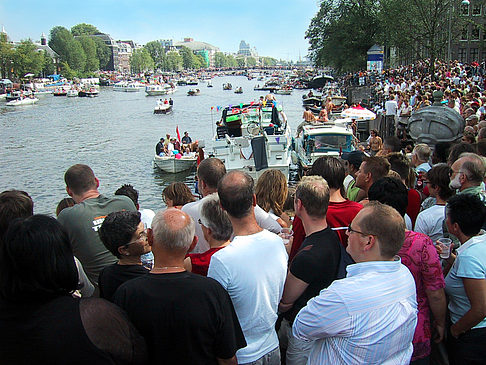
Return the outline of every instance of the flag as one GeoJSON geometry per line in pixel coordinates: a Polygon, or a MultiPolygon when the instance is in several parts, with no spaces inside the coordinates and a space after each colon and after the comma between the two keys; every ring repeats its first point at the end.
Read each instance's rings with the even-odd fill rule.
{"type": "Polygon", "coordinates": [[[181,142],[181,139],[179,131],[178,126],[176,126],[176,130],[178,141],[181,142]]]}

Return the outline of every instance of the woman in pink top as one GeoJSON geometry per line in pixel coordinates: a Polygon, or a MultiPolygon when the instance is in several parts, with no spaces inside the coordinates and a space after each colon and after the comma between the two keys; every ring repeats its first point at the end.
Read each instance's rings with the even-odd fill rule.
{"type": "MultiPolygon", "coordinates": [[[[418,309],[418,320],[413,340],[414,351],[411,360],[411,364],[420,360],[425,360],[430,356],[432,335],[430,319],[430,311],[434,317],[433,325],[437,333],[435,341],[440,342],[444,337],[446,308],[446,302],[444,290],[445,284],[439,257],[431,239],[423,234],[406,230],[405,239],[402,247],[398,254],[404,265],[408,267],[414,278],[416,285],[418,309]]],[[[368,192],[369,201],[375,200],[393,207],[403,216],[406,212],[408,201],[407,187],[399,180],[391,177],[385,177],[373,183],[368,192]]]]}

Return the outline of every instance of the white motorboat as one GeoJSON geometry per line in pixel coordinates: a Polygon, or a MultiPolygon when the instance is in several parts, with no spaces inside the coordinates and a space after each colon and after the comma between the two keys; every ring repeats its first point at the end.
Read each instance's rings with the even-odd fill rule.
{"type": "Polygon", "coordinates": [[[15,106],[32,105],[36,103],[40,99],[33,97],[24,97],[14,100],[10,101],[6,103],[6,106],[15,106]]]}
{"type": "Polygon", "coordinates": [[[154,109],[154,114],[167,114],[172,112],[172,105],[168,104],[161,103],[157,103],[157,104],[154,109]]]}
{"type": "Polygon", "coordinates": [[[299,173],[302,175],[304,171],[312,167],[313,163],[321,156],[339,156],[344,152],[350,152],[355,149],[353,132],[351,127],[352,119],[337,119],[329,122],[309,124],[302,123],[297,130],[297,135],[294,141],[294,151],[292,155],[293,162],[299,166],[299,173]]]}
{"type": "Polygon", "coordinates": [[[242,170],[248,173],[256,180],[266,169],[280,169],[288,179],[289,173],[289,166],[291,162],[291,144],[292,140],[291,131],[281,105],[276,103],[265,103],[265,106],[258,103],[246,104],[223,108],[222,123],[217,128],[217,133],[213,140],[214,156],[222,160],[225,164],[227,170],[242,170]]]}
{"type": "Polygon", "coordinates": [[[77,97],[79,92],[77,89],[71,89],[67,91],[67,97],[77,97]]]}
{"type": "Polygon", "coordinates": [[[190,89],[187,93],[187,95],[192,96],[196,96],[200,94],[200,89],[196,88],[197,89],[190,89]]]}
{"type": "Polygon", "coordinates": [[[161,170],[165,172],[172,173],[176,173],[188,170],[195,166],[197,161],[197,156],[193,155],[185,156],[179,156],[179,158],[176,156],[157,156],[157,154],[154,158],[154,164],[161,170]]]}
{"type": "Polygon", "coordinates": [[[155,96],[166,95],[171,94],[175,92],[175,86],[168,84],[160,85],[157,84],[153,85],[148,85],[145,87],[145,91],[148,96],[155,96]]]}
{"type": "Polygon", "coordinates": [[[113,91],[130,92],[137,92],[144,88],[145,86],[144,84],[137,82],[133,82],[121,81],[113,85],[113,91]]]}

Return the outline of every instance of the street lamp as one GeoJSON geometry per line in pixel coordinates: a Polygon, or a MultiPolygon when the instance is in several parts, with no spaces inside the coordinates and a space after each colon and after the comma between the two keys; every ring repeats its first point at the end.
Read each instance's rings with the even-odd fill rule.
{"type": "MultiPolygon", "coordinates": [[[[448,45],[447,58],[448,62],[450,62],[452,57],[451,54],[451,46],[452,20],[452,7],[449,7],[449,13],[448,40],[448,45]]],[[[461,5],[468,6],[470,5],[470,0],[462,0],[461,3],[461,5]]]]}

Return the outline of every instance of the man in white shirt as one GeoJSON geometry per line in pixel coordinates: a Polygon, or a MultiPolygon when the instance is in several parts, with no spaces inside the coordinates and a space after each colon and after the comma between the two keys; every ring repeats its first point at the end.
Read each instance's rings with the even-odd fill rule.
{"type": "Polygon", "coordinates": [[[407,364],[410,360],[413,350],[412,341],[417,321],[417,308],[415,283],[410,271],[404,266],[396,255],[400,249],[404,239],[405,229],[404,220],[395,209],[377,202],[370,202],[357,215],[348,229],[348,242],[347,251],[357,263],[347,267],[347,277],[333,282],[316,297],[310,300],[297,316],[293,325],[293,335],[303,340],[315,341],[307,364],[407,364]]]}
{"type": "MultiPolygon", "coordinates": [[[[216,158],[207,158],[200,163],[197,170],[198,182],[198,188],[203,197],[207,196],[213,193],[217,192],[217,187],[219,182],[226,173],[226,169],[224,163],[220,160],[216,158]]],[[[258,224],[263,228],[275,233],[279,233],[281,228],[277,221],[261,208],[257,205],[255,208],[255,216],[258,224]]],[[[201,217],[200,212],[202,201],[198,200],[187,204],[182,207],[182,210],[192,217],[196,223],[201,217]]],[[[205,239],[200,225],[196,224],[196,235],[198,238],[198,243],[191,253],[201,253],[209,250],[209,245],[205,239]]]]}
{"type": "Polygon", "coordinates": [[[254,187],[253,179],[246,173],[239,171],[232,171],[223,177],[218,186],[218,192],[221,206],[227,213],[232,224],[235,236],[230,244],[212,256],[207,276],[217,280],[227,291],[231,298],[247,343],[245,348],[238,350],[236,355],[239,364],[257,363],[263,365],[280,365],[279,345],[275,325],[277,318],[277,309],[282,295],[287,272],[287,264],[288,256],[284,245],[280,237],[260,227],[255,219],[254,210],[256,203],[256,197],[253,191],[254,187]]]}
{"type": "Polygon", "coordinates": [[[385,119],[386,127],[385,129],[387,136],[394,135],[395,131],[395,119],[397,115],[398,109],[398,105],[395,99],[395,95],[392,93],[390,93],[389,100],[386,101],[384,106],[385,110],[385,119]]]}

